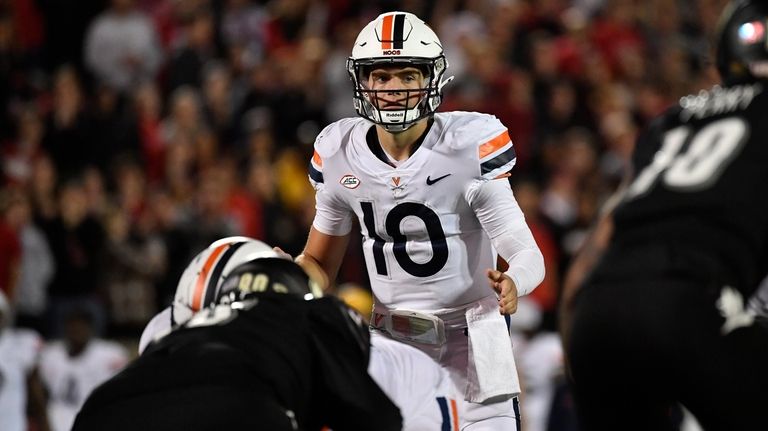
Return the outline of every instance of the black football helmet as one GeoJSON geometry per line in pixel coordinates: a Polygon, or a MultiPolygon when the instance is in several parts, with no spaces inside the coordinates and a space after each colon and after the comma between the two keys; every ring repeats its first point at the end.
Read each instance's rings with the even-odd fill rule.
{"type": "Polygon", "coordinates": [[[254,295],[263,294],[284,294],[306,300],[316,299],[322,296],[321,288],[309,277],[299,265],[290,260],[278,258],[255,258],[234,268],[224,280],[216,300],[216,304],[230,304],[243,301],[254,295]]]}
{"type": "Polygon", "coordinates": [[[723,81],[727,84],[734,84],[768,79],[768,0],[733,0],[726,8],[719,19],[718,32],[716,65],[723,81]]]}

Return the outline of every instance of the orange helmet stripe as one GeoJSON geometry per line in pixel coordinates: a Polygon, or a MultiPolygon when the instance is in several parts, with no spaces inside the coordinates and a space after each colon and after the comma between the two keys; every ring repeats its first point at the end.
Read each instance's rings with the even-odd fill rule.
{"type": "Polygon", "coordinates": [[[382,42],[381,49],[392,49],[393,31],[393,21],[394,15],[386,15],[383,20],[381,40],[382,42]]]}
{"type": "Polygon", "coordinates": [[[217,247],[211,252],[198,275],[195,285],[195,290],[193,296],[191,309],[196,312],[200,309],[205,289],[204,288],[206,284],[206,280],[211,269],[223,251],[230,247],[231,244],[222,244],[217,247]]]}

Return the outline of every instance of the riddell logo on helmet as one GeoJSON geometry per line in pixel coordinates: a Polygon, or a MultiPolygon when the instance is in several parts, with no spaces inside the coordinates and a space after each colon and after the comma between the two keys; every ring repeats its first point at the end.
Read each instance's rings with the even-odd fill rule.
{"type": "Polygon", "coordinates": [[[384,50],[382,53],[382,55],[400,55],[402,51],[398,50],[384,50]]]}

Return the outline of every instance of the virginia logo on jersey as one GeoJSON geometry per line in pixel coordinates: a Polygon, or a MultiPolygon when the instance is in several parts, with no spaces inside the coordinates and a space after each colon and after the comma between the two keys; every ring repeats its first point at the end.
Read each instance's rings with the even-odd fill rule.
{"type": "Polygon", "coordinates": [[[360,184],[360,180],[356,177],[352,175],[345,175],[341,178],[340,183],[341,185],[349,189],[353,189],[357,188],[360,184]]]}

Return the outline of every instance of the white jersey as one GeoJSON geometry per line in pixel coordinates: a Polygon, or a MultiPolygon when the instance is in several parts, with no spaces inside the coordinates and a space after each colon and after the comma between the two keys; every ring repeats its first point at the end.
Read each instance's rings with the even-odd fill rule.
{"type": "Polygon", "coordinates": [[[366,264],[377,303],[391,309],[439,310],[461,307],[492,295],[484,271],[495,266],[495,254],[488,238],[472,208],[473,193],[482,183],[507,174],[515,162],[515,152],[506,128],[493,116],[478,113],[451,112],[435,114],[433,124],[418,149],[398,167],[393,167],[379,159],[368,146],[366,136],[373,124],[361,118],[344,119],[331,124],[322,131],[315,143],[315,152],[310,167],[310,179],[316,190],[317,211],[313,226],[320,232],[331,235],[344,235],[350,232],[354,214],[360,220],[366,264]]]}
{"type": "Polygon", "coordinates": [[[371,336],[371,352],[368,371],[371,376],[392,401],[397,405],[403,418],[403,430],[458,430],[459,420],[457,402],[459,392],[455,390],[452,382],[446,370],[424,353],[414,347],[398,342],[372,331],[371,336]]]}
{"type": "Polygon", "coordinates": [[[49,392],[48,410],[51,427],[55,431],[71,429],[76,415],[91,392],[98,386],[121,370],[127,363],[129,358],[125,349],[119,344],[103,340],[92,340],[78,357],[70,357],[64,344],[59,341],[50,344],[44,348],[41,355],[40,368],[41,377],[49,392]]]}
{"type": "Polygon", "coordinates": [[[27,398],[27,377],[37,364],[42,342],[38,334],[30,330],[14,329],[6,329],[0,332],[0,430],[7,431],[23,431],[27,429],[27,418],[26,414],[27,398]]]}

